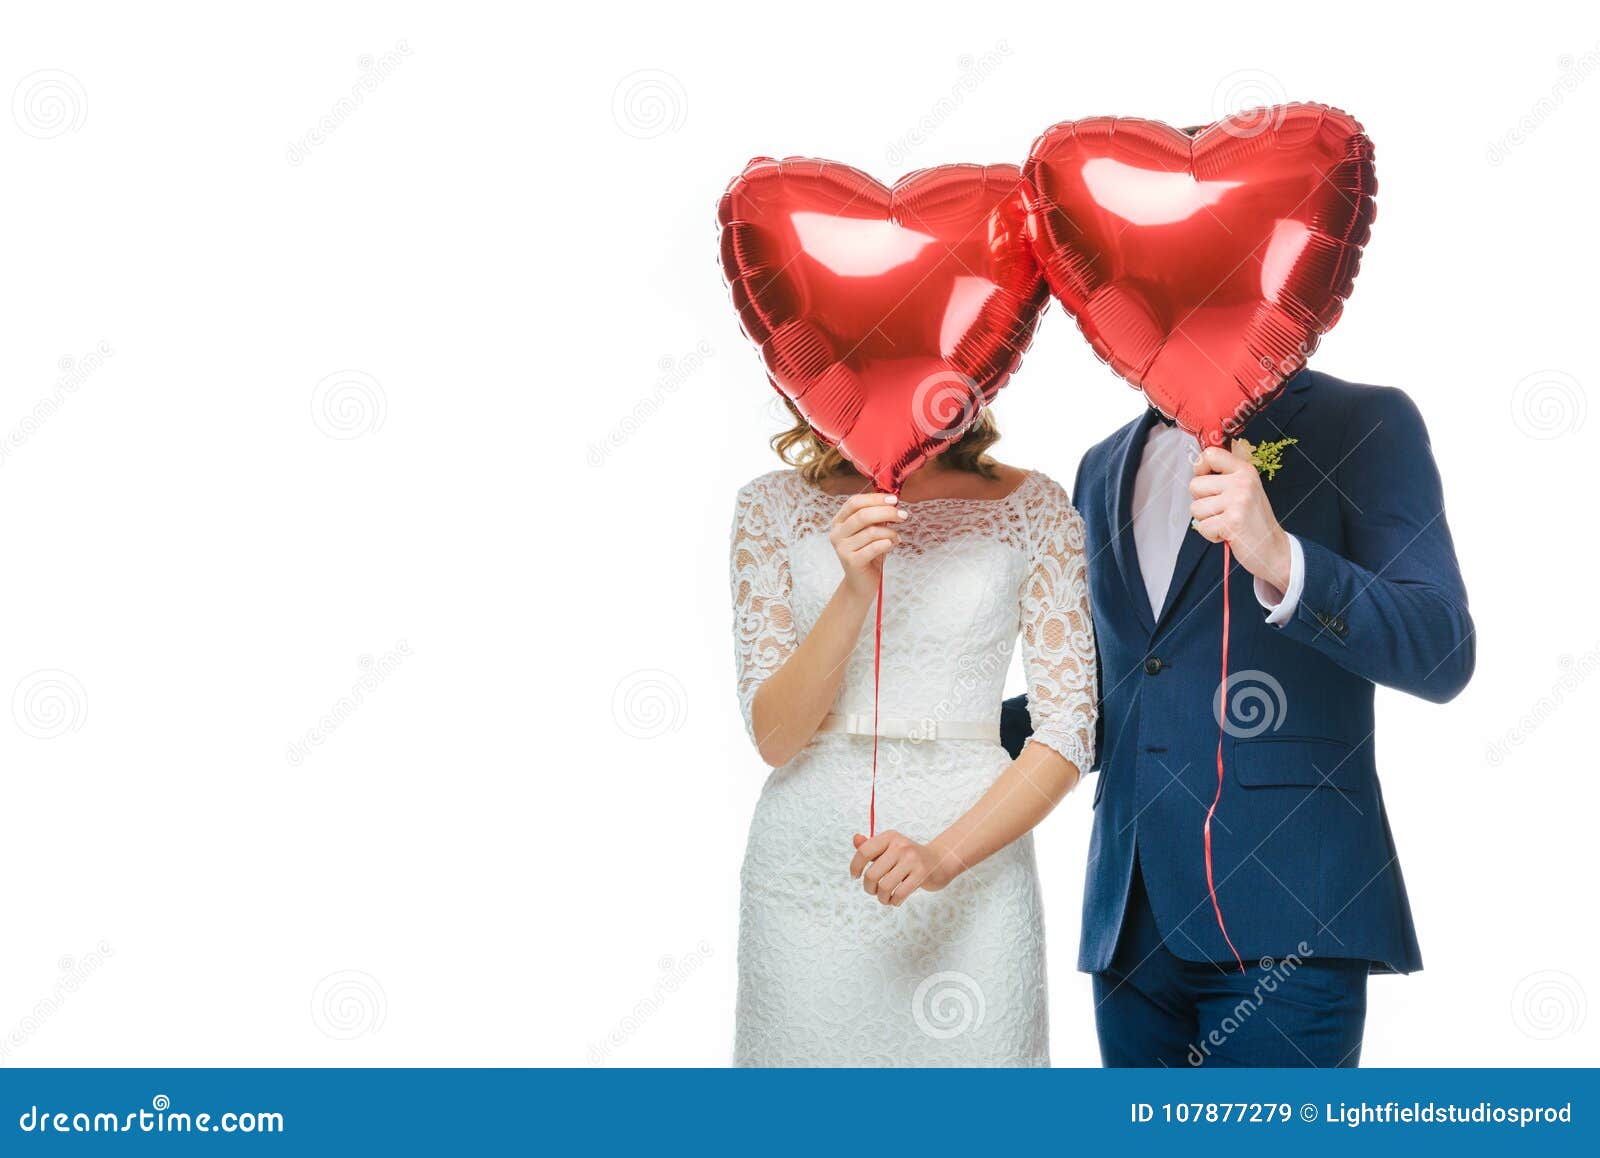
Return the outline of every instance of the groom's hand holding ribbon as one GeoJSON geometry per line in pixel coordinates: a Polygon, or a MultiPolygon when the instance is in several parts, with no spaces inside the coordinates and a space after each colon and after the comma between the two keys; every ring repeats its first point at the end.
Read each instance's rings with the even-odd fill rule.
{"type": "Polygon", "coordinates": [[[1189,487],[1193,500],[1191,511],[1196,530],[1210,542],[1228,542],[1238,563],[1260,580],[1281,592],[1289,590],[1293,555],[1290,538],[1278,522],[1255,467],[1236,446],[1232,451],[1216,446],[1204,449],[1195,465],[1195,475],[1189,487]]]}

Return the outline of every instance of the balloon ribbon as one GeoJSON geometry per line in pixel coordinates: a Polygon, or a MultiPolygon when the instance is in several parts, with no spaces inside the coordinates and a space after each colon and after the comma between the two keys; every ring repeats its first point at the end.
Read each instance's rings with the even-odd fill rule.
{"type": "Polygon", "coordinates": [[[874,674],[874,721],[871,789],[869,804],[869,838],[875,835],[875,813],[876,781],[878,761],[879,699],[879,681],[881,661],[883,602],[883,561],[880,561],[875,617],[874,674]]]}
{"type": "Polygon", "coordinates": [[[1211,823],[1221,798],[1224,780],[1224,764],[1223,749],[1228,708],[1228,645],[1230,620],[1228,583],[1231,566],[1231,551],[1229,543],[1223,540],[1223,609],[1221,647],[1221,689],[1219,693],[1219,735],[1216,758],[1217,780],[1216,794],[1206,816],[1204,831],[1205,865],[1209,894],[1220,930],[1239,967],[1241,974],[1245,973],[1244,964],[1227,931],[1216,893],[1212,853],[1211,823]]]}

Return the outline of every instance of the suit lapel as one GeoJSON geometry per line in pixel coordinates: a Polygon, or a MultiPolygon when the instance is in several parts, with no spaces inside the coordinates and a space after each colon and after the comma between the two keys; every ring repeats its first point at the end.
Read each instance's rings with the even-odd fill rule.
{"type": "MultiPolygon", "coordinates": [[[[1254,445],[1261,441],[1289,437],[1286,431],[1292,419],[1306,403],[1306,389],[1310,383],[1310,372],[1303,369],[1286,383],[1284,390],[1246,424],[1240,434],[1254,445]]],[[[1215,559],[1205,565],[1214,573],[1213,581],[1219,584],[1222,578],[1220,545],[1210,543],[1191,527],[1186,532],[1163,607],[1155,622],[1158,631],[1174,611],[1188,584],[1203,561],[1215,559]]]]}
{"type": "Polygon", "coordinates": [[[1288,429],[1294,417],[1306,403],[1312,373],[1308,370],[1303,369],[1290,379],[1281,393],[1246,424],[1241,435],[1254,445],[1264,441],[1276,440],[1289,437],[1288,429]]]}
{"type": "Polygon", "coordinates": [[[1191,526],[1186,530],[1180,549],[1161,612],[1156,619],[1156,626],[1158,630],[1172,614],[1189,581],[1203,559],[1217,556],[1217,579],[1221,579],[1220,562],[1220,545],[1210,543],[1191,526]]]}
{"type": "Polygon", "coordinates": [[[1154,630],[1148,595],[1137,560],[1137,551],[1133,534],[1132,499],[1136,475],[1149,428],[1156,419],[1149,410],[1123,430],[1112,458],[1113,477],[1107,481],[1107,502],[1114,556],[1132,605],[1147,633],[1154,630]]]}

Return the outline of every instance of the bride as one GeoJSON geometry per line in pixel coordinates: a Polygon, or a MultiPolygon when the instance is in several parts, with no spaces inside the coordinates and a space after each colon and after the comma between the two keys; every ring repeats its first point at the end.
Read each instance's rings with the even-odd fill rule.
{"type": "Polygon", "coordinates": [[[1083,524],[1061,487],[1043,475],[1000,465],[985,453],[999,436],[987,409],[964,435],[906,480],[899,499],[876,492],[801,420],[773,445],[794,468],[753,479],[738,494],[731,552],[739,699],[750,736],[771,771],[756,807],[743,866],[735,1061],[742,1066],[1048,1065],[1044,932],[1031,832],[1093,763],[1097,662],[1087,594],[1083,524]],[[1007,668],[1020,633],[1033,738],[1014,763],[999,743],[998,713],[1007,668]],[[876,836],[865,836],[872,773],[874,608],[882,573],[883,593],[876,836]]]}

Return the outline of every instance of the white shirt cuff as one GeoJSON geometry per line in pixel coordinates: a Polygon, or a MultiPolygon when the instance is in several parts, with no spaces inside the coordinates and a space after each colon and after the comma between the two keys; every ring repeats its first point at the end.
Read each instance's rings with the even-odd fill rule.
{"type": "Polygon", "coordinates": [[[1254,582],[1254,593],[1259,604],[1269,612],[1265,620],[1267,624],[1277,626],[1286,622],[1293,616],[1303,592],[1305,576],[1305,565],[1303,549],[1296,536],[1288,535],[1291,553],[1288,588],[1281,592],[1275,587],[1258,577],[1254,582]]]}

